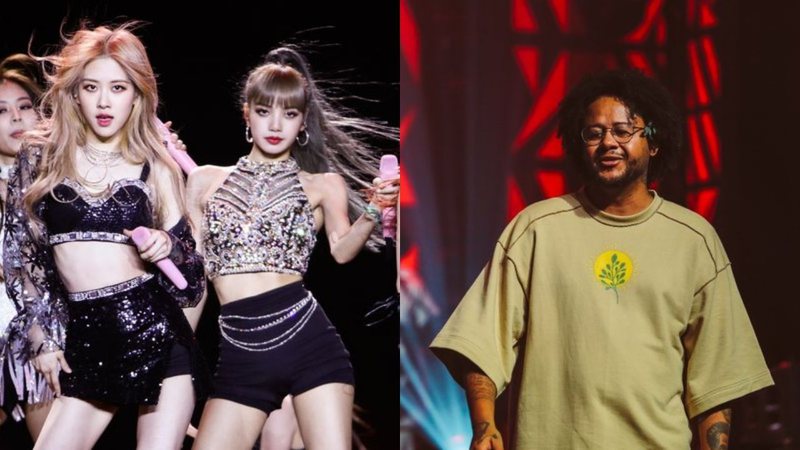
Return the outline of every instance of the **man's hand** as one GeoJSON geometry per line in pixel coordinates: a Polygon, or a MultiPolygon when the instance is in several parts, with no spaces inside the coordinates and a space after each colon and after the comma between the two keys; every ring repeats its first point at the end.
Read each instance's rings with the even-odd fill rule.
{"type": "Polygon", "coordinates": [[[502,437],[500,433],[493,422],[484,422],[486,421],[473,424],[473,438],[470,446],[470,450],[503,450],[503,446],[502,437]]]}

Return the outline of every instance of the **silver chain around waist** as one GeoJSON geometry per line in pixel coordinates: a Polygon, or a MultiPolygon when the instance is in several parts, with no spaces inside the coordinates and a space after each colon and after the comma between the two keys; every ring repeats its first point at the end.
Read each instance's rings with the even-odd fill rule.
{"type": "Polygon", "coordinates": [[[221,335],[231,344],[243,350],[258,352],[268,351],[283,345],[294,337],[297,333],[303,329],[318,305],[310,291],[307,296],[293,305],[282,310],[260,316],[220,315],[218,319],[221,335]],[[253,332],[265,330],[276,326],[297,315],[307,304],[308,306],[297,321],[282,333],[268,340],[259,342],[244,342],[231,337],[226,330],[241,332],[253,332]],[[256,320],[266,320],[276,317],[266,323],[248,328],[241,328],[235,327],[226,322],[234,319],[255,321],[256,320]]]}

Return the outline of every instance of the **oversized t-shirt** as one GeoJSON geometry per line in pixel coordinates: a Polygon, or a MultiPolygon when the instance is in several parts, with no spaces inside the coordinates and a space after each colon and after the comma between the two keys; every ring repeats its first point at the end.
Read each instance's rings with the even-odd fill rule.
{"type": "Polygon", "coordinates": [[[504,436],[517,449],[637,449],[652,448],[689,449],[692,434],[689,419],[718,405],[773,384],[732,274],[731,264],[715,231],[700,215],[656,196],[647,209],[633,216],[614,216],[593,208],[582,192],[529,205],[509,224],[498,240],[490,260],[430,347],[454,371],[453,361],[443,349],[461,354],[482,369],[502,392],[513,381],[514,426],[511,436],[504,436]]]}

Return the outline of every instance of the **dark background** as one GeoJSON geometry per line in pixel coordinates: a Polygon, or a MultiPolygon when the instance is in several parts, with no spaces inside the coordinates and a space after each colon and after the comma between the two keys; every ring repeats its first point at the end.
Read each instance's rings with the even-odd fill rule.
{"type": "MultiPolygon", "coordinates": [[[[710,219],[724,243],[748,312],[777,386],[754,396],[734,414],[734,420],[748,418],[733,427],[734,448],[800,448],[800,325],[800,298],[797,287],[800,245],[798,207],[800,154],[797,135],[800,119],[800,28],[797,23],[800,3],[696,0],[655,1],[651,0],[508,0],[488,2],[479,0],[400,0],[408,15],[402,17],[401,62],[401,120],[410,123],[403,144],[404,166],[417,201],[404,210],[403,253],[441,308],[441,313],[428,313],[441,326],[490,256],[495,240],[509,219],[509,178],[517,182],[526,205],[547,197],[535,179],[540,170],[561,171],[565,176],[567,193],[577,188],[580,182],[564,160],[544,160],[536,155],[547,133],[528,140],[523,147],[514,151],[512,143],[537,99],[548,94],[544,81],[561,51],[571,54],[563,79],[567,90],[586,73],[598,70],[608,61],[627,67],[626,52],[632,49],[650,56],[662,52],[667,62],[655,75],[673,92],[679,105],[683,105],[693,83],[686,43],[705,35],[714,41],[719,61],[721,91],[706,109],[713,112],[721,149],[721,169],[704,185],[687,183],[686,170],[691,158],[658,188],[664,198],[686,206],[689,191],[709,186],[718,190],[717,202],[710,219]],[[649,39],[639,44],[625,44],[623,37],[634,30],[654,4],[663,11],[668,32],[663,46],[649,39]],[[530,91],[514,51],[521,47],[535,47],[541,55],[537,90],[530,91]],[[534,12],[537,31],[526,33],[513,29],[512,16],[519,8],[534,12]],[[705,7],[714,17],[715,25],[705,28],[686,25],[689,8],[697,14],[705,7]],[[558,27],[558,8],[567,12],[570,24],[568,32],[558,27]]],[[[439,433],[422,432],[431,416],[453,416],[445,408],[430,410],[414,402],[424,412],[416,417],[415,442],[418,448],[431,448],[439,433]]],[[[431,355],[426,368],[421,364],[413,369],[430,374],[442,369],[431,355]]],[[[403,390],[402,396],[414,400],[423,393],[403,390]]],[[[556,120],[549,118],[541,129],[553,129],[556,120]]],[[[432,395],[447,388],[442,384],[427,392],[432,395]]]]}
{"type": "MultiPolygon", "coordinates": [[[[588,1],[552,1],[568,4],[573,18],[579,9],[595,36],[556,36],[546,31],[531,37],[510,31],[510,10],[516,0],[493,2],[446,0],[435,2],[406,0],[416,19],[419,48],[420,82],[403,82],[402,98],[416,114],[405,148],[409,177],[419,199],[410,211],[435,225],[440,247],[422,256],[423,263],[435,264],[447,272],[444,279],[429,280],[433,286],[444,282],[443,302],[455,305],[487,260],[496,238],[507,222],[505,176],[515,173],[522,184],[535,173],[542,161],[521,156],[531,145],[511,156],[510,145],[525,119],[532,102],[513,52],[516,46],[537,45],[544,54],[542,72],[548,71],[548,52],[565,51],[580,54],[583,61],[574,56],[567,74],[567,89],[581,78],[583,69],[598,70],[591,53],[617,55],[623,51],[618,39],[641,19],[649,0],[624,0],[601,5],[588,1]],[[419,146],[407,146],[415,138],[419,146]]],[[[800,29],[793,19],[800,13],[800,2],[710,2],[690,1],[664,2],[667,16],[679,21],[685,13],[685,3],[712,3],[718,23],[710,32],[719,55],[722,93],[712,106],[722,149],[722,170],[712,181],[719,189],[719,198],[712,222],[721,237],[733,265],[739,287],[769,363],[800,358],[800,328],[794,324],[800,316],[800,298],[796,285],[800,236],[797,224],[799,145],[796,135],[800,121],[800,29]]],[[[690,82],[684,45],[693,32],[672,28],[665,51],[671,62],[656,75],[673,91],[679,106],[690,82]]],[[[683,167],[671,175],[659,192],[671,201],[686,205],[683,167]]],[[[540,28],[553,27],[546,1],[522,0],[537,13],[540,28]]],[[[534,182],[521,185],[526,204],[545,198],[534,182]]],[[[564,161],[568,192],[581,184],[564,161]]],[[[408,241],[410,247],[422,239],[408,241]]]]}
{"type": "MultiPolygon", "coordinates": [[[[188,3],[118,2],[53,2],[5,2],[0,13],[0,57],[27,50],[30,39],[32,54],[52,53],[58,46],[60,26],[67,33],[75,30],[81,19],[88,19],[95,26],[135,19],[146,22],[136,33],[143,41],[159,81],[160,118],[172,121],[189,148],[189,152],[199,164],[231,165],[251,147],[245,142],[238,95],[243,78],[269,50],[284,42],[304,44],[306,54],[317,81],[334,81],[336,85],[320,83],[338,97],[345,95],[340,104],[354,110],[355,114],[398,125],[399,95],[398,29],[397,4],[390,2],[242,2],[236,1],[208,2],[201,8],[188,3]]],[[[376,326],[366,327],[362,317],[374,301],[384,299],[394,291],[394,257],[388,250],[381,254],[363,254],[352,263],[337,267],[330,258],[324,238],[314,253],[306,281],[341,334],[351,354],[356,374],[356,403],[364,409],[359,414],[370,429],[357,425],[355,431],[369,448],[384,449],[397,447],[398,387],[397,316],[376,326]]],[[[133,413],[124,410],[108,429],[97,448],[134,448],[133,413]]],[[[218,306],[212,295],[197,333],[212,365],[216,360],[218,306]]],[[[0,449],[29,448],[24,426],[9,421],[0,428],[0,449]]]]}
{"type": "MultiPolygon", "coordinates": [[[[573,57],[567,76],[567,89],[582,77],[581,70],[598,70],[591,53],[616,55],[623,50],[617,40],[640,20],[650,0],[609,1],[604,7],[589,1],[552,1],[569,5],[572,17],[583,17],[594,36],[554,36],[546,31],[530,37],[510,31],[510,9],[517,1],[490,2],[449,0],[434,2],[406,0],[415,17],[419,46],[420,82],[403,82],[402,98],[416,114],[404,148],[410,181],[418,200],[408,212],[435,224],[440,247],[421,256],[423,265],[433,263],[445,271],[444,279],[429,280],[431,290],[444,283],[441,301],[454,307],[488,259],[496,238],[508,221],[506,175],[516,173],[518,179],[531,178],[542,161],[520,156],[527,148],[512,156],[509,147],[533,103],[512,50],[518,45],[537,45],[542,52],[571,51],[583,58],[573,57]],[[420,146],[409,147],[412,140],[420,146]]],[[[688,3],[711,3],[718,23],[709,33],[714,39],[720,63],[722,91],[711,107],[721,142],[722,170],[711,180],[720,190],[712,223],[721,237],[768,363],[800,359],[800,295],[797,288],[800,246],[798,215],[800,144],[796,136],[800,121],[800,29],[793,20],[800,12],[800,2],[698,2],[689,1],[664,2],[666,16],[681,21],[688,3]]],[[[685,41],[694,32],[672,28],[665,50],[671,62],[656,74],[674,93],[679,106],[691,80],[687,75],[685,41]]],[[[686,206],[683,166],[663,183],[659,191],[666,199],[686,206]]],[[[553,27],[546,1],[524,0],[537,14],[540,28],[553,27]]],[[[521,185],[526,205],[546,197],[534,183],[521,185]]],[[[565,161],[558,167],[566,171],[568,192],[581,185],[565,161]]],[[[412,246],[421,239],[404,243],[404,248],[412,246]]],[[[545,57],[542,72],[548,69],[545,57]]],[[[418,235],[432,234],[422,229],[418,235]]]]}

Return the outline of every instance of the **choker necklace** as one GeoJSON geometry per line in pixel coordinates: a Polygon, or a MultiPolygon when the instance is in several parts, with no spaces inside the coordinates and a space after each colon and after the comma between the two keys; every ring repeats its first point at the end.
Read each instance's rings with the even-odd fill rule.
{"type": "Polygon", "coordinates": [[[284,160],[276,161],[265,161],[263,162],[253,161],[246,155],[241,157],[237,163],[237,167],[241,170],[254,174],[257,178],[272,177],[289,173],[294,173],[299,172],[300,168],[295,159],[290,157],[284,160]]]}
{"type": "Polygon", "coordinates": [[[83,151],[86,158],[92,165],[99,166],[112,167],[118,163],[122,158],[122,152],[120,151],[112,152],[114,151],[106,151],[100,150],[88,144],[84,144],[83,151]]]}

